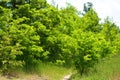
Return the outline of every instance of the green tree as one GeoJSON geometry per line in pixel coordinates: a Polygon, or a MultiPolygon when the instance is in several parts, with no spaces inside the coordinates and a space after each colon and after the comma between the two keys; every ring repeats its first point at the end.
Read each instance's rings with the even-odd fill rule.
{"type": "Polygon", "coordinates": [[[97,14],[92,8],[92,6],[87,8],[87,10],[85,14],[84,15],[74,7],[68,3],[66,8],[63,8],[59,9],[54,6],[50,5],[45,1],[47,0],[13,0],[9,1],[5,0],[0,0],[0,67],[4,70],[17,66],[24,66],[26,69],[35,66],[42,61],[45,62],[51,62],[55,64],[59,64],[63,65],[74,66],[78,71],[78,72],[82,74],[86,72],[98,62],[102,59],[112,55],[120,51],[119,42],[120,44],[120,30],[115,24],[108,20],[105,20],[103,24],[98,23],[100,20],[97,14]]]}
{"type": "Polygon", "coordinates": [[[112,49],[113,47],[112,51],[113,49],[115,55],[115,53],[118,53],[118,49],[116,48],[120,47],[115,43],[119,42],[119,38],[118,35],[120,34],[120,30],[118,26],[114,23],[112,21],[111,22],[109,18],[106,18],[103,24],[102,23],[103,27],[101,32],[105,37],[106,41],[109,41],[111,44],[112,49]]]}
{"type": "Polygon", "coordinates": [[[72,33],[73,39],[74,37],[77,41],[78,46],[77,51],[75,54],[76,58],[75,56],[73,60],[76,68],[79,72],[80,74],[81,72],[81,75],[84,73],[88,72],[90,68],[94,66],[100,59],[104,58],[110,54],[111,54],[111,50],[109,49],[111,49],[109,45],[110,43],[105,40],[104,38],[105,37],[100,34],[95,34],[91,32],[83,32],[83,31],[79,29],[80,30],[77,30],[73,31],[73,35],[72,33]]]}
{"type": "Polygon", "coordinates": [[[91,31],[97,33],[101,31],[101,25],[99,23],[100,19],[97,14],[93,9],[90,9],[82,18],[80,24],[81,22],[81,28],[83,28],[83,30],[87,31],[91,31]]]}

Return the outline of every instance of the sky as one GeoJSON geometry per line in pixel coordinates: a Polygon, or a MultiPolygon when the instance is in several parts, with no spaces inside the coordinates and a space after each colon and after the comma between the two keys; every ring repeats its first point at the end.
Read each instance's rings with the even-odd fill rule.
{"type": "MultiPolygon", "coordinates": [[[[54,0],[56,5],[57,3],[60,9],[60,7],[65,7],[66,6],[66,2],[70,3],[72,5],[78,9],[80,11],[84,10],[83,9],[83,7],[84,3],[88,2],[92,2],[93,3],[93,7],[96,12],[97,12],[99,17],[103,20],[108,16],[112,19],[113,23],[114,21],[120,28],[120,0],[54,0]]],[[[53,3],[51,1],[53,0],[46,0],[49,2],[47,3],[53,3]]]]}

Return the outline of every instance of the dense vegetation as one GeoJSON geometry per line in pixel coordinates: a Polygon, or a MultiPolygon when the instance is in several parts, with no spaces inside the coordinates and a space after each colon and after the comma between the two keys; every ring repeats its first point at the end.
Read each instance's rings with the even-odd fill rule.
{"type": "Polygon", "coordinates": [[[78,11],[72,6],[69,3],[66,8],[63,8],[59,9],[54,6],[50,5],[45,1],[47,0],[21,0],[19,3],[19,0],[11,0],[9,3],[8,0],[0,0],[0,67],[2,72],[6,71],[10,68],[21,67],[23,67],[27,69],[30,67],[34,66],[34,67],[41,62],[46,63],[46,62],[64,66],[75,67],[81,75],[84,73],[88,72],[91,67],[92,67],[102,59],[112,56],[120,52],[120,31],[119,27],[108,18],[105,19],[103,23],[100,23],[100,19],[95,11],[92,7],[86,11],[86,9],[84,14],[78,11]]]}

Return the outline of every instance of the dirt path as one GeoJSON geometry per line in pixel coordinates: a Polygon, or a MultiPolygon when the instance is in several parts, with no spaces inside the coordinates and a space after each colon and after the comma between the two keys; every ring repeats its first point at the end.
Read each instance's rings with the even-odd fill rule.
{"type": "Polygon", "coordinates": [[[120,80],[120,77],[118,77],[113,80],[120,80]]]}
{"type": "Polygon", "coordinates": [[[67,74],[69,75],[65,75],[62,80],[69,80],[71,78],[72,74],[67,74]]]}

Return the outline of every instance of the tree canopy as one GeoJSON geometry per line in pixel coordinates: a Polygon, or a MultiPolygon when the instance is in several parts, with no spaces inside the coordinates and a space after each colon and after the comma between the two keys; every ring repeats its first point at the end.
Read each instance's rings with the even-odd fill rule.
{"type": "Polygon", "coordinates": [[[88,71],[90,67],[93,67],[100,60],[104,58],[112,56],[120,52],[120,31],[119,27],[108,18],[102,23],[100,23],[100,19],[96,12],[92,7],[88,10],[86,12],[84,15],[81,13],[78,14],[79,10],[78,12],[74,7],[69,4],[66,8],[63,8],[59,9],[47,3],[46,0],[9,0],[11,1],[5,0],[0,0],[0,67],[2,71],[7,70],[5,69],[12,68],[18,66],[25,67],[36,64],[42,61],[43,62],[51,62],[60,65],[65,65],[74,66],[81,74],[88,71]],[[84,16],[80,17],[79,14],[84,16]]]}

